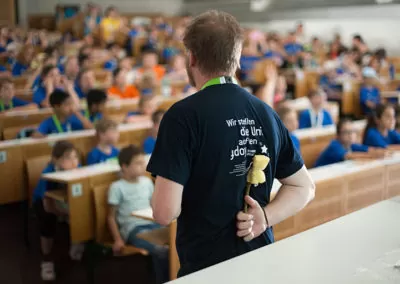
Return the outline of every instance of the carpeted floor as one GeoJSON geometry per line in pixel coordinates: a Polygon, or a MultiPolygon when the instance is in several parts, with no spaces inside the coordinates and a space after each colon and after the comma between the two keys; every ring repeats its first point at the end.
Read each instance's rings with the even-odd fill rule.
{"type": "MultiPolygon", "coordinates": [[[[44,283],[40,278],[40,262],[39,237],[34,217],[30,216],[28,229],[30,245],[31,246],[27,247],[24,240],[23,219],[23,208],[21,204],[11,204],[13,205],[0,206],[0,283],[9,284],[29,284],[44,283]]],[[[142,284],[153,283],[149,258],[138,255],[120,258],[114,257],[106,257],[99,260],[96,266],[94,276],[94,283],[99,284],[108,284],[129,283],[142,284]]],[[[55,249],[56,259],[57,281],[51,283],[72,283],[76,284],[85,283],[90,283],[87,271],[86,261],[78,262],[71,261],[68,256],[69,241],[68,240],[68,226],[65,224],[59,224],[56,240],[55,249]]]]}

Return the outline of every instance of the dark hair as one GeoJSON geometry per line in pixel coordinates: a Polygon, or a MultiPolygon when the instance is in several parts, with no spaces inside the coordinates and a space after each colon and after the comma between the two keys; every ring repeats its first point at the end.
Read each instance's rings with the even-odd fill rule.
{"type": "Polygon", "coordinates": [[[152,114],[152,122],[155,124],[159,122],[162,118],[165,113],[165,111],[163,110],[158,110],[152,114]]]}
{"type": "Polygon", "coordinates": [[[146,54],[153,54],[158,55],[158,51],[150,44],[147,44],[143,45],[140,49],[140,51],[142,56],[146,54]]]}
{"type": "Polygon", "coordinates": [[[353,122],[352,121],[350,118],[344,117],[345,118],[341,118],[337,124],[336,129],[336,134],[339,135],[344,124],[349,123],[353,122]]]}
{"type": "Polygon", "coordinates": [[[78,62],[80,66],[82,66],[84,62],[84,61],[89,60],[90,57],[86,54],[79,54],[78,58],[78,62]]]}
{"type": "Polygon", "coordinates": [[[372,128],[376,128],[377,126],[376,120],[381,118],[386,109],[391,108],[395,109],[394,108],[394,106],[390,104],[378,104],[375,109],[368,117],[368,119],[366,127],[364,131],[363,139],[363,143],[365,143],[367,135],[368,130],[372,128]]]}
{"type": "Polygon", "coordinates": [[[117,43],[113,42],[111,42],[107,44],[106,47],[107,50],[110,50],[115,47],[119,47],[117,43]]]}
{"type": "Polygon", "coordinates": [[[114,69],[112,73],[114,79],[118,76],[120,72],[124,70],[123,68],[118,67],[114,69]]]}
{"type": "Polygon", "coordinates": [[[353,36],[353,39],[360,41],[362,43],[364,43],[364,41],[361,35],[357,34],[353,36]]]}
{"type": "Polygon", "coordinates": [[[277,109],[277,113],[281,120],[284,120],[286,116],[290,113],[294,111],[294,109],[287,107],[281,107],[277,109]]]}
{"type": "Polygon", "coordinates": [[[109,119],[100,119],[95,125],[96,133],[105,133],[107,130],[112,129],[116,129],[118,128],[118,124],[114,121],[109,119]]]}
{"type": "Polygon", "coordinates": [[[130,145],[120,150],[118,157],[119,164],[122,168],[123,165],[129,166],[133,158],[134,158],[140,155],[144,154],[144,153],[141,148],[134,145],[130,145]]]}
{"type": "Polygon", "coordinates": [[[210,10],[194,18],[187,28],[183,40],[185,46],[197,60],[200,71],[209,75],[219,74],[230,75],[235,73],[239,65],[239,60],[243,42],[243,32],[237,20],[231,15],[223,11],[210,10]]]}
{"type": "Polygon", "coordinates": [[[49,100],[51,106],[53,107],[58,106],[65,102],[70,97],[69,93],[59,89],[55,89],[51,94],[49,100]]]}
{"type": "Polygon", "coordinates": [[[55,54],[53,53],[57,51],[57,50],[55,46],[49,46],[44,49],[44,54],[49,57],[53,56],[55,54]]]}
{"type": "Polygon", "coordinates": [[[52,70],[56,68],[56,66],[52,65],[47,65],[43,67],[41,74],[41,79],[44,79],[52,70]]]}
{"type": "Polygon", "coordinates": [[[91,91],[90,89],[86,97],[88,108],[90,109],[92,105],[104,103],[107,101],[107,95],[105,92],[105,91],[98,89],[92,89],[91,91]]]}
{"type": "Polygon", "coordinates": [[[387,55],[387,53],[385,49],[384,48],[380,48],[376,50],[375,53],[375,58],[378,58],[376,59],[381,60],[386,59],[387,55]]]}
{"type": "Polygon", "coordinates": [[[65,140],[60,140],[62,141],[57,141],[53,147],[51,156],[56,159],[60,159],[64,154],[72,151],[76,151],[76,149],[74,145],[70,142],[65,140]]]}

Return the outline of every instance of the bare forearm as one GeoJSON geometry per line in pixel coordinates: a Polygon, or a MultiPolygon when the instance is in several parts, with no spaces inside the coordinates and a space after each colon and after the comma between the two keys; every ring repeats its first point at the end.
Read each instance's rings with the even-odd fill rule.
{"type": "Polygon", "coordinates": [[[108,219],[108,225],[112,236],[114,241],[122,240],[122,238],[120,234],[118,226],[115,220],[115,217],[111,216],[109,216],[108,219]]]}
{"type": "Polygon", "coordinates": [[[303,187],[288,185],[283,185],[280,189],[276,196],[274,200],[267,205],[264,209],[268,218],[269,226],[272,226],[279,223],[284,220],[294,215],[306,206],[314,197],[314,188],[312,184],[308,187],[303,187]]]}
{"type": "Polygon", "coordinates": [[[83,115],[82,114],[80,111],[77,111],[75,114],[77,118],[81,121],[84,128],[85,129],[91,129],[93,128],[93,124],[83,115]]]}

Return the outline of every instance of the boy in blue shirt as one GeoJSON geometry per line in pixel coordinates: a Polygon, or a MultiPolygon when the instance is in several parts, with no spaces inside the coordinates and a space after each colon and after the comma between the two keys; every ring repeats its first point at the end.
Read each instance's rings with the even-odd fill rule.
{"type": "Polygon", "coordinates": [[[326,96],[324,91],[321,90],[311,91],[308,96],[312,107],[302,112],[300,115],[299,121],[300,129],[307,128],[313,128],[325,126],[334,124],[333,120],[329,112],[323,108],[323,107],[326,102],[326,96]]]}
{"type": "Polygon", "coordinates": [[[368,146],[355,143],[355,131],[352,124],[352,121],[348,119],[341,119],[337,126],[337,138],[334,140],[332,140],[328,147],[323,151],[319,157],[316,162],[315,167],[323,166],[344,161],[344,160],[359,159],[365,159],[384,158],[385,152],[368,146]]]}
{"type": "Polygon", "coordinates": [[[291,32],[289,35],[287,43],[284,45],[284,49],[287,54],[288,55],[293,56],[291,55],[296,55],[296,56],[303,51],[303,47],[301,44],[297,43],[296,35],[295,32],[291,32]]]}
{"type": "Polygon", "coordinates": [[[60,84],[60,76],[59,71],[55,65],[51,65],[44,66],[40,76],[40,83],[34,91],[33,96],[33,102],[37,104],[40,107],[50,107],[49,98],[51,94],[60,84]]]}
{"type": "Polygon", "coordinates": [[[23,108],[36,108],[36,105],[25,101],[15,97],[15,92],[14,83],[10,80],[12,79],[2,79],[0,82],[0,113],[7,111],[17,110],[21,110],[23,108]]]}
{"type": "MultiPolygon", "coordinates": [[[[55,200],[46,197],[46,192],[56,190],[63,189],[63,185],[41,179],[38,184],[33,193],[33,207],[37,216],[40,234],[42,258],[41,267],[41,276],[44,281],[54,281],[56,277],[54,269],[54,265],[52,252],[53,248],[53,243],[55,235],[58,216],[64,216],[68,214],[67,210],[61,206],[57,206],[55,200]]],[[[51,161],[43,171],[42,174],[75,169],[79,167],[79,162],[78,153],[73,144],[67,141],[58,141],[53,148],[51,156],[51,161]]]]}
{"type": "Polygon", "coordinates": [[[111,120],[106,119],[102,119],[96,123],[95,127],[96,131],[96,136],[98,140],[98,145],[92,150],[88,153],[87,160],[87,165],[90,165],[117,160],[118,155],[119,151],[115,146],[118,141],[119,137],[118,124],[111,120]]]}
{"type": "Polygon", "coordinates": [[[377,76],[376,72],[373,68],[369,67],[365,67],[362,72],[363,76],[363,84],[360,89],[360,102],[363,113],[368,115],[372,113],[381,100],[380,95],[380,91],[375,85],[377,81],[377,76]]]}
{"type": "Polygon", "coordinates": [[[74,101],[70,95],[66,92],[62,90],[55,90],[50,96],[49,100],[54,112],[52,116],[43,121],[39,126],[37,130],[33,135],[35,137],[43,137],[50,134],[64,133],[74,131],[86,129],[92,129],[93,127],[92,123],[83,115],[74,101]]]}
{"type": "Polygon", "coordinates": [[[132,212],[139,210],[146,209],[151,207],[150,202],[154,189],[154,185],[150,178],[145,176],[146,162],[145,157],[140,148],[132,145],[122,149],[118,157],[119,163],[121,167],[121,179],[113,183],[110,188],[108,194],[108,202],[109,206],[108,215],[108,223],[111,234],[114,240],[113,249],[115,253],[120,253],[123,249],[126,243],[139,248],[147,250],[152,257],[156,276],[156,283],[164,283],[169,281],[168,264],[169,264],[168,255],[169,250],[168,247],[154,244],[138,237],[138,234],[145,231],[149,231],[161,228],[158,224],[148,221],[132,217],[132,212]]]}
{"type": "Polygon", "coordinates": [[[144,153],[148,155],[152,153],[154,149],[156,142],[158,131],[162,118],[165,113],[165,111],[161,110],[157,110],[159,111],[154,112],[152,116],[153,126],[150,132],[150,136],[145,139],[143,145],[144,153]]]}
{"type": "Polygon", "coordinates": [[[300,152],[300,142],[299,140],[294,133],[294,131],[298,129],[299,124],[297,115],[296,111],[291,108],[287,107],[280,107],[277,112],[280,118],[285,126],[289,132],[292,141],[296,149],[300,152]]]}
{"type": "Polygon", "coordinates": [[[107,94],[102,90],[98,89],[93,89],[88,92],[86,102],[87,100],[87,108],[84,112],[85,117],[93,123],[95,123],[103,118],[106,107],[107,98],[107,94]]]}
{"type": "Polygon", "coordinates": [[[389,104],[384,105],[380,104],[376,106],[376,107],[373,115],[370,115],[366,128],[364,132],[364,136],[363,143],[366,145],[375,147],[388,149],[397,151],[400,150],[400,135],[395,129],[396,120],[394,107],[389,104]]]}

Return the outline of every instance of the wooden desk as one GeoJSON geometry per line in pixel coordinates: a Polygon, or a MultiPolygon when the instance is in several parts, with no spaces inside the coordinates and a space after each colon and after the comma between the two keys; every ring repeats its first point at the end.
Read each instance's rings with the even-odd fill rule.
{"type": "MultiPolygon", "coordinates": [[[[170,242],[169,259],[170,279],[172,280],[176,279],[180,266],[179,265],[179,258],[177,254],[176,247],[176,237],[177,223],[178,222],[174,221],[169,225],[170,232],[169,230],[169,244],[170,242]]],[[[133,216],[154,222],[153,213],[153,212],[151,208],[147,208],[147,209],[132,212],[133,216]]]]}
{"type": "MultiPolygon", "coordinates": [[[[24,200],[27,198],[26,185],[25,163],[28,159],[41,156],[50,155],[52,150],[52,146],[58,141],[63,140],[67,140],[73,143],[79,151],[84,156],[96,145],[95,130],[85,130],[70,133],[56,134],[51,135],[45,138],[39,139],[28,138],[19,140],[13,140],[5,141],[0,143],[0,180],[4,181],[8,180],[13,182],[0,184],[0,204],[5,204],[24,200]]],[[[119,125],[120,135],[119,144],[124,145],[132,144],[141,145],[146,137],[152,125],[152,121],[144,121],[133,124],[119,125]]]]}
{"type": "Polygon", "coordinates": [[[387,200],[377,204],[292,237],[284,241],[276,243],[184,277],[172,282],[178,284],[213,284],[228,283],[233,284],[254,283],[259,284],[267,281],[272,283],[349,284],[382,283],[391,284],[400,283],[400,272],[392,267],[400,258],[399,242],[400,238],[400,228],[398,224],[398,216],[400,216],[400,202],[393,200],[387,200]]]}

